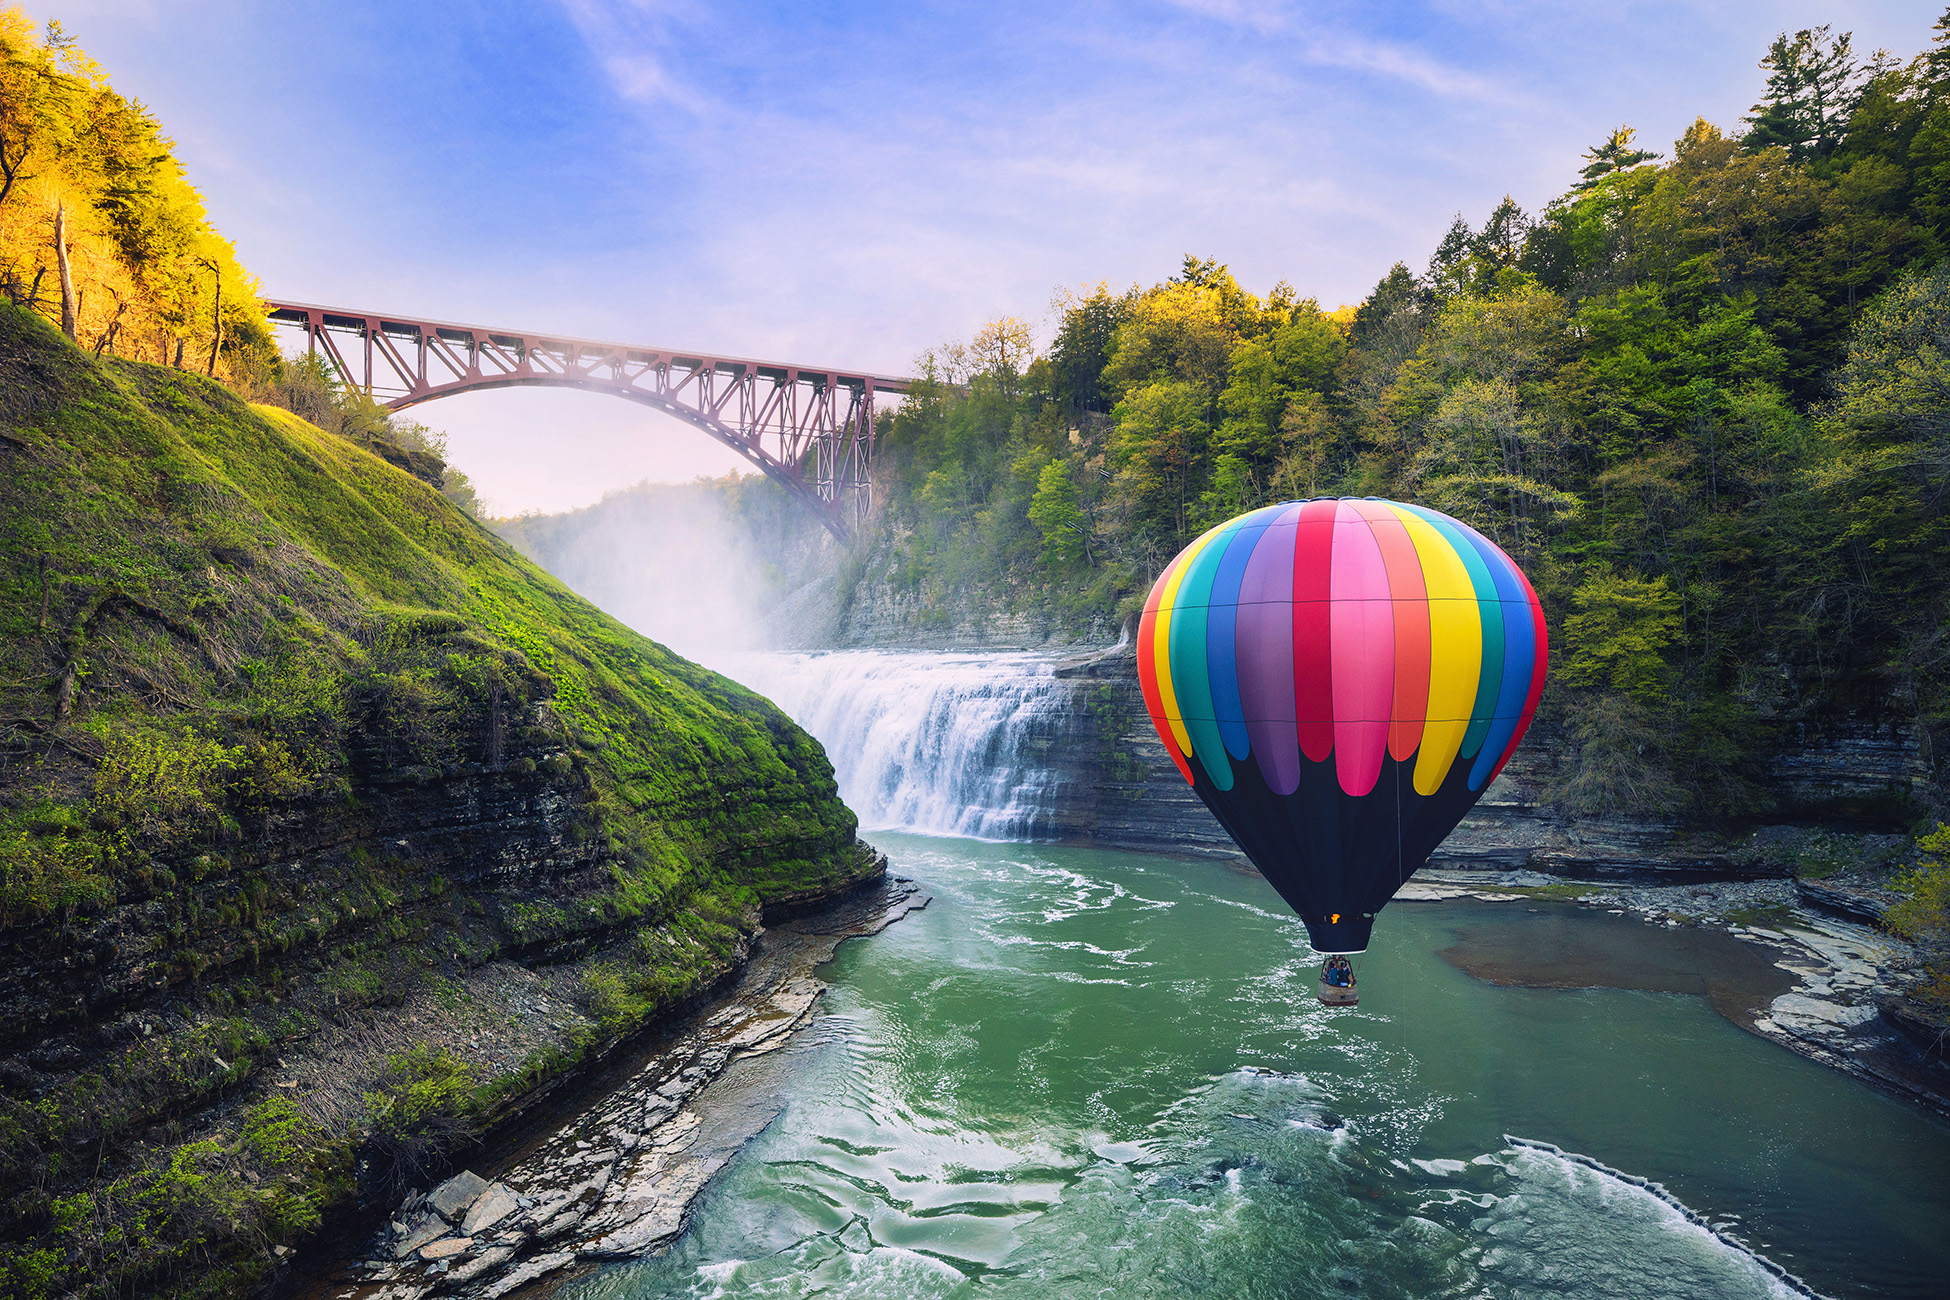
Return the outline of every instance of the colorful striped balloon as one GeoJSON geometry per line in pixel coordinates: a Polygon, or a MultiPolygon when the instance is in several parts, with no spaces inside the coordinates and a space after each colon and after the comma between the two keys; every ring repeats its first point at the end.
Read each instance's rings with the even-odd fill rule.
{"type": "Polygon", "coordinates": [[[1548,639],[1541,608],[1527,578],[1503,551],[1471,527],[1432,509],[1382,500],[1342,498],[1286,503],[1248,513],[1212,529],[1184,549],[1160,575],[1145,604],[1137,645],[1139,675],[1148,710],[1168,753],[1217,818],[1306,922],[1315,948],[1326,953],[1364,951],[1375,914],[1447,835],[1508,761],[1533,718],[1546,677],[1548,639]]]}

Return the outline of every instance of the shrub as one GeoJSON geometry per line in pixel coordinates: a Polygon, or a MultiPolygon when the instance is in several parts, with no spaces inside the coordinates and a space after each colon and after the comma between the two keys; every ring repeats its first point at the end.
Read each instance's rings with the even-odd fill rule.
{"type": "Polygon", "coordinates": [[[382,1200],[390,1200],[444,1168],[448,1155],[480,1134],[482,1117],[472,1068],[443,1050],[437,1052],[423,1045],[390,1060],[380,1091],[366,1094],[367,1134],[361,1154],[367,1190],[382,1200]]]}
{"type": "Polygon", "coordinates": [[[179,733],[114,731],[107,737],[107,751],[96,771],[94,807],[97,817],[125,843],[144,842],[163,845],[213,833],[221,823],[225,787],[246,756],[243,747],[227,747],[185,726],[179,733]]]}
{"type": "Polygon", "coordinates": [[[1925,978],[1915,994],[1939,1012],[1950,1012],[1950,867],[1942,858],[1950,853],[1950,825],[1939,823],[1935,831],[1918,838],[1919,864],[1892,881],[1893,889],[1906,896],[1887,913],[1886,926],[1894,933],[1919,945],[1925,978]]]}

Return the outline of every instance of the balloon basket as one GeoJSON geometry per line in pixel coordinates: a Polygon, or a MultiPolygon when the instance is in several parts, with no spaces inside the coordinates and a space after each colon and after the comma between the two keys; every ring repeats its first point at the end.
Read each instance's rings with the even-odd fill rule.
{"type": "Polygon", "coordinates": [[[1324,1005],[1331,1007],[1351,1007],[1358,1004],[1358,989],[1353,983],[1343,986],[1330,984],[1323,975],[1318,984],[1318,999],[1324,1005]]]}

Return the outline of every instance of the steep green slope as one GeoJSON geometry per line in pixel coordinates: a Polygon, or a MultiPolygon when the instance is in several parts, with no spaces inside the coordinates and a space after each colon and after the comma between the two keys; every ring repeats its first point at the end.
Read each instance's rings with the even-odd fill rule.
{"type": "Polygon", "coordinates": [[[245,405],[219,386],[178,371],[87,356],[30,313],[0,308],[0,1190],[0,1295],[233,1292],[265,1276],[279,1251],[357,1197],[382,1198],[562,1069],[698,990],[736,963],[763,908],[838,892],[877,874],[818,745],[766,701],[627,630],[547,576],[416,479],[282,411],[245,405]],[[489,972],[512,970],[557,992],[559,1013],[504,1052],[471,1061],[424,1043],[439,1027],[396,1010],[437,1005],[497,1015],[489,972]]]}

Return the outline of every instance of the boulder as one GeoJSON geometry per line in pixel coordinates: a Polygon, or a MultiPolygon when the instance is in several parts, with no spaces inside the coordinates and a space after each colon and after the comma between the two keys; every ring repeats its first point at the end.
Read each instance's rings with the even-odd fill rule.
{"type": "Polygon", "coordinates": [[[395,1258],[402,1260],[429,1242],[448,1234],[449,1224],[439,1216],[429,1211],[421,1211],[418,1215],[410,1218],[405,1222],[394,1224],[395,1245],[393,1253],[395,1258]]]}
{"type": "Polygon", "coordinates": [[[448,1223],[458,1223],[467,1210],[488,1188],[489,1183],[468,1169],[443,1182],[428,1195],[428,1204],[448,1223]]]}

